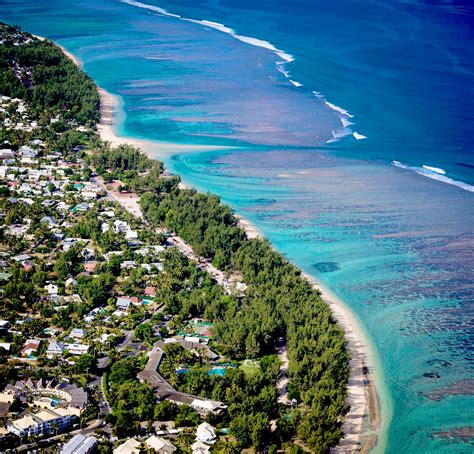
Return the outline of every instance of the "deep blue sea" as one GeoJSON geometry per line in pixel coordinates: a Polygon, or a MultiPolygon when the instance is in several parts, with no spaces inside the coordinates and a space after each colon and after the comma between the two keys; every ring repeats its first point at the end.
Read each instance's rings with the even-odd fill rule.
{"type": "Polygon", "coordinates": [[[231,145],[235,148],[219,151],[180,153],[167,159],[167,165],[188,183],[217,194],[260,229],[285,256],[326,285],[352,309],[361,322],[375,350],[386,431],[380,435],[379,453],[469,453],[474,451],[474,191],[474,9],[473,2],[452,0],[434,2],[410,0],[364,1],[192,0],[126,0],[0,0],[0,19],[57,41],[81,59],[85,70],[106,90],[121,97],[123,112],[117,131],[126,136],[186,144],[231,145]]]}

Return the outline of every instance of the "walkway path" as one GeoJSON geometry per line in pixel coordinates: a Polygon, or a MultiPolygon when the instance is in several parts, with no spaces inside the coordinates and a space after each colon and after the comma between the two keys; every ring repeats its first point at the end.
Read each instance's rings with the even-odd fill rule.
{"type": "Polygon", "coordinates": [[[280,376],[277,382],[276,387],[279,393],[278,402],[285,405],[289,405],[292,403],[288,397],[288,391],[287,386],[289,381],[288,374],[289,362],[287,352],[287,348],[285,340],[282,336],[279,340],[278,357],[280,361],[280,376]]]}

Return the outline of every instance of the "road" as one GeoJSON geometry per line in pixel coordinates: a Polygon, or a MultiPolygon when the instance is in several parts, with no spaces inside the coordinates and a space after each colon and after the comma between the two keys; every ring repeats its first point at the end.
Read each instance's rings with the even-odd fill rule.
{"type": "Polygon", "coordinates": [[[135,217],[139,218],[143,218],[143,214],[140,207],[139,202],[139,195],[132,193],[128,193],[124,194],[109,190],[103,180],[102,176],[96,176],[91,180],[93,180],[98,187],[99,187],[107,194],[108,198],[117,203],[124,209],[135,217]]]}

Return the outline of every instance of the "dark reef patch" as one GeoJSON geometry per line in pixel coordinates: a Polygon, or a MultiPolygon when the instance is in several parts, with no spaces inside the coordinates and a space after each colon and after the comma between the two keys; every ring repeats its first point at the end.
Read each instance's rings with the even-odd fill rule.
{"type": "Polygon", "coordinates": [[[440,375],[438,373],[434,372],[427,372],[423,374],[424,377],[429,378],[440,378],[440,375]]]}
{"type": "Polygon", "coordinates": [[[318,271],[324,273],[328,273],[337,271],[341,269],[341,267],[339,263],[335,262],[319,262],[313,265],[313,267],[318,271]]]}

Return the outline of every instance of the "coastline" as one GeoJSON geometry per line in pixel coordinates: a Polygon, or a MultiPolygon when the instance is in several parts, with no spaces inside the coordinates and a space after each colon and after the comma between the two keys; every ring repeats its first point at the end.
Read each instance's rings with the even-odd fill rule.
{"type": "MultiPolygon", "coordinates": [[[[302,271],[302,275],[315,289],[319,291],[323,300],[330,307],[334,317],[344,330],[346,338],[351,355],[347,402],[351,406],[343,425],[344,438],[330,451],[336,453],[369,453],[377,444],[377,449],[382,447],[377,433],[387,421],[382,420],[382,409],[375,378],[377,371],[374,356],[367,338],[354,314],[341,300],[310,275],[302,271]]],[[[232,147],[189,145],[185,145],[166,142],[158,142],[135,139],[120,136],[113,131],[114,117],[120,105],[117,97],[98,86],[101,102],[101,119],[97,126],[97,130],[102,140],[106,141],[115,146],[124,143],[142,148],[151,157],[155,159],[168,157],[179,152],[202,151],[220,149],[228,149],[232,147]]],[[[249,238],[265,238],[252,223],[240,215],[236,215],[240,225],[249,238]]],[[[82,62],[62,46],[55,43],[78,67],[82,67],[82,62]]],[[[183,182],[182,187],[187,187],[183,182]]]]}
{"type": "MultiPolygon", "coordinates": [[[[100,96],[100,111],[101,117],[97,127],[97,131],[103,141],[109,142],[113,146],[124,144],[135,146],[141,148],[154,159],[163,159],[177,153],[197,151],[206,151],[232,148],[233,147],[221,146],[191,145],[185,145],[171,142],[149,141],[121,136],[114,131],[114,117],[120,109],[120,103],[118,97],[108,92],[101,87],[97,86],[100,96]]],[[[77,66],[82,69],[83,63],[78,57],[70,52],[61,45],[56,42],[55,43],[72,62],[77,66]]],[[[35,35],[40,41],[46,38],[35,35]]]]}
{"type": "Polygon", "coordinates": [[[383,450],[383,440],[378,436],[382,426],[382,422],[387,423],[382,418],[382,409],[379,393],[380,389],[376,387],[378,372],[374,352],[356,316],[346,304],[326,287],[306,272],[302,272],[302,276],[312,285],[314,289],[319,291],[323,300],[330,308],[335,319],[344,330],[349,350],[351,351],[350,372],[347,401],[350,407],[343,426],[344,437],[338,445],[331,451],[335,453],[347,453],[351,452],[369,453],[376,447],[383,450]]]}

